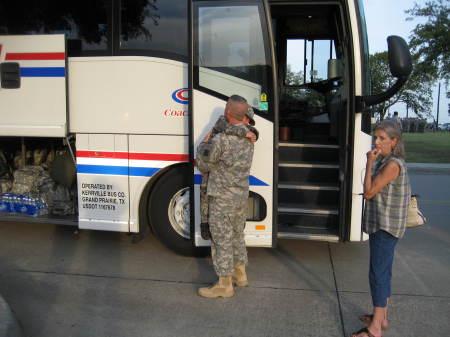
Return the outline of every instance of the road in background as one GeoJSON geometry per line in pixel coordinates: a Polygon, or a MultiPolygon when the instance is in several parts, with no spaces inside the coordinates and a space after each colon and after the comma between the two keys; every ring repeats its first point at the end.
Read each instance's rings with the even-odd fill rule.
{"type": "MultiPolygon", "coordinates": [[[[368,243],[333,244],[318,242],[280,240],[277,249],[249,248],[250,265],[248,269],[251,287],[237,289],[235,298],[212,300],[201,298],[196,295],[197,288],[215,280],[210,260],[206,258],[192,258],[175,255],[151,236],[134,245],[128,235],[118,233],[85,231],[75,234],[70,228],[39,224],[0,223],[0,292],[11,307],[27,336],[44,337],[77,336],[83,337],[174,336],[272,336],[305,337],[312,336],[343,337],[362,327],[356,318],[371,309],[367,275],[368,271],[368,243]]],[[[430,223],[422,228],[408,229],[406,236],[399,243],[394,266],[393,291],[390,313],[391,325],[385,336],[400,337],[422,337],[446,335],[450,329],[450,225],[450,169],[430,170],[422,167],[410,169],[413,192],[421,195],[419,202],[430,223]]]]}

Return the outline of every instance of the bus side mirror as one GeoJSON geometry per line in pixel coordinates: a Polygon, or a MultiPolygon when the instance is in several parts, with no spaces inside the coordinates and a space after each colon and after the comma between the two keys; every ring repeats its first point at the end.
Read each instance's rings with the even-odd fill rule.
{"type": "Polygon", "coordinates": [[[362,101],[365,107],[378,104],[389,99],[398,92],[407,80],[412,71],[412,61],[408,46],[404,39],[398,36],[390,36],[387,38],[388,46],[388,55],[390,70],[392,75],[397,78],[397,82],[391,87],[383,93],[362,97],[362,101]]]}
{"type": "Polygon", "coordinates": [[[388,51],[389,63],[391,74],[395,77],[399,78],[404,77],[408,77],[412,71],[412,62],[410,52],[405,40],[400,37],[396,36],[389,36],[387,40],[388,44],[388,51]]]}

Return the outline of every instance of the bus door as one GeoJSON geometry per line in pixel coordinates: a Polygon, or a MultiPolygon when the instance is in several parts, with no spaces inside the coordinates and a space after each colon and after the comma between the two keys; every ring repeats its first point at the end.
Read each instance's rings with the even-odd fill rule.
{"type": "MultiPolygon", "coordinates": [[[[236,94],[243,96],[254,109],[256,126],[259,132],[259,138],[255,145],[254,157],[249,181],[250,185],[249,209],[245,231],[246,244],[250,246],[273,246],[276,235],[276,218],[274,186],[275,176],[274,165],[276,161],[274,148],[277,138],[277,100],[274,83],[275,77],[274,58],[267,4],[263,0],[245,1],[207,1],[191,0],[191,53],[189,79],[190,105],[190,153],[194,159],[197,147],[219,117],[223,115],[226,102],[231,95],[236,94]]],[[[197,246],[204,246],[210,243],[201,239],[200,232],[199,187],[202,178],[198,169],[194,167],[194,184],[191,208],[196,210],[191,214],[191,237],[197,246]]]]}

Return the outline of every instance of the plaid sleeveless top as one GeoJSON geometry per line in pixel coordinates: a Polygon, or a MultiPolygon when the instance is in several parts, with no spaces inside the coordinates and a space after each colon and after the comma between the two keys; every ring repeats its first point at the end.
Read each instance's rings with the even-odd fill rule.
{"type": "Polygon", "coordinates": [[[363,231],[370,234],[379,230],[383,230],[398,238],[403,237],[406,227],[406,223],[408,210],[411,194],[410,182],[404,160],[391,156],[378,160],[372,168],[372,176],[375,177],[389,161],[394,161],[399,164],[400,170],[399,176],[388,184],[370,200],[365,200],[365,208],[363,222],[363,231]]]}

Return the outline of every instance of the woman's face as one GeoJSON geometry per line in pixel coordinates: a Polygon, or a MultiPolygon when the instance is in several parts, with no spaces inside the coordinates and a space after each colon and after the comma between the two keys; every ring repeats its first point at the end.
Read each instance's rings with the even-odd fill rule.
{"type": "Polygon", "coordinates": [[[380,151],[380,154],[384,157],[386,157],[390,155],[398,141],[396,138],[390,138],[384,130],[378,129],[375,131],[374,140],[376,149],[380,151]]]}

